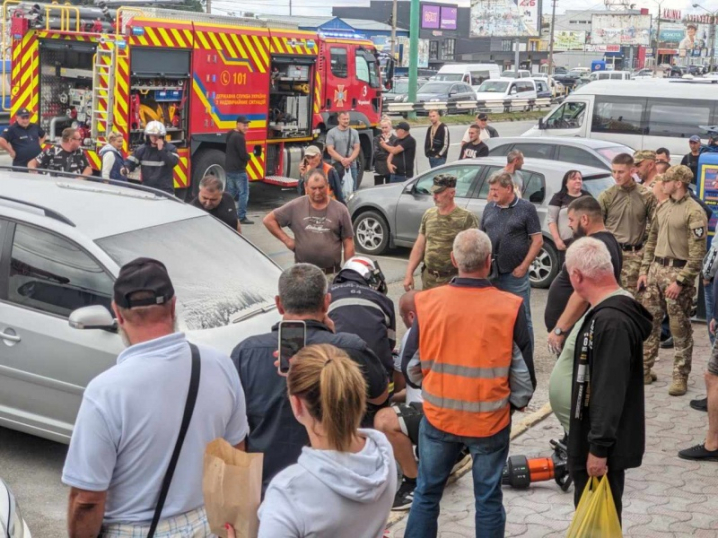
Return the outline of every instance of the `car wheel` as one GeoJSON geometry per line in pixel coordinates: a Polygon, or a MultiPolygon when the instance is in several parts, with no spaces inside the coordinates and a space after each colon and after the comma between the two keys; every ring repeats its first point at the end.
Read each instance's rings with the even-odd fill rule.
{"type": "Polygon", "coordinates": [[[355,219],[353,223],[355,234],[355,243],[358,250],[366,254],[375,255],[380,255],[387,249],[389,242],[389,235],[390,231],[386,219],[379,213],[375,211],[367,211],[362,213],[355,219]]]}
{"type": "Polygon", "coordinates": [[[199,151],[193,158],[192,167],[192,183],[189,188],[193,196],[197,195],[201,179],[207,175],[213,175],[222,181],[222,185],[226,185],[226,172],[224,168],[225,158],[225,152],[218,149],[210,148],[199,151]]]}
{"type": "Polygon", "coordinates": [[[553,244],[544,241],[544,245],[532,263],[529,269],[529,278],[531,286],[535,288],[545,289],[549,287],[559,271],[559,260],[558,253],[553,244]]]}

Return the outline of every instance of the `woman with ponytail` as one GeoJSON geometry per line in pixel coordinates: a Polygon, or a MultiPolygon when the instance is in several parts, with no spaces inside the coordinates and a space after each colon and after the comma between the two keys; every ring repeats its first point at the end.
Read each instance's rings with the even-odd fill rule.
{"type": "Polygon", "coordinates": [[[311,447],[305,447],[297,463],[280,472],[271,482],[259,511],[260,525],[259,538],[339,537],[368,538],[382,537],[394,497],[397,481],[396,468],[392,448],[385,436],[376,430],[358,428],[365,412],[367,387],[359,368],[344,352],[333,346],[325,344],[306,346],[292,359],[287,381],[289,397],[295,417],[307,430],[311,447]]]}

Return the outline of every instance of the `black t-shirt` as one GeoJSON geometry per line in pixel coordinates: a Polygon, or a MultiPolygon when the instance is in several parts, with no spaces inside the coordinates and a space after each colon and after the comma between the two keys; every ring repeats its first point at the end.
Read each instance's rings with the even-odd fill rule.
{"type": "Polygon", "coordinates": [[[682,160],[680,164],[684,165],[689,167],[693,173],[693,183],[696,184],[698,183],[698,162],[700,155],[693,155],[692,152],[685,155],[682,160]]]}
{"type": "Polygon", "coordinates": [[[413,177],[413,171],[416,149],[416,141],[410,134],[404,138],[396,140],[395,146],[400,146],[404,149],[402,152],[392,157],[392,164],[396,166],[395,175],[405,176],[409,178],[413,177]]]}
{"type": "Polygon", "coordinates": [[[487,145],[478,139],[475,143],[468,142],[463,145],[462,146],[459,158],[459,160],[464,159],[471,159],[479,157],[488,156],[489,154],[489,149],[487,145]]]}
{"type": "Polygon", "coordinates": [[[23,128],[16,122],[5,129],[1,136],[9,143],[17,155],[13,160],[13,166],[27,167],[28,162],[39,155],[42,151],[39,140],[45,136],[45,132],[36,124],[29,124],[27,128],[23,128]]]}
{"type": "Polygon", "coordinates": [[[199,198],[195,198],[192,203],[193,206],[203,209],[226,224],[234,230],[237,230],[238,220],[236,205],[230,194],[224,192],[220,203],[214,208],[210,210],[206,210],[199,201],[199,198]]]}
{"type": "MultiPolygon", "coordinates": [[[[564,310],[573,291],[565,263],[552,283],[550,287],[544,316],[544,320],[548,331],[553,330],[557,322],[564,310]]],[[[618,243],[613,234],[607,231],[602,231],[590,236],[595,239],[599,240],[607,246],[610,254],[616,280],[620,283],[620,277],[622,266],[622,251],[618,243]]]]}
{"type": "Polygon", "coordinates": [[[81,148],[71,152],[64,150],[59,144],[46,149],[36,157],[37,167],[41,169],[66,172],[76,174],[82,174],[84,170],[90,166],[88,160],[81,148]]]}

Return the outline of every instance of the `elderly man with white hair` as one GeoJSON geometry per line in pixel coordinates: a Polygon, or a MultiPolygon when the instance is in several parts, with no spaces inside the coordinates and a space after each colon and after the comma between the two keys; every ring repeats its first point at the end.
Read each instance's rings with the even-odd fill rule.
{"type": "Polygon", "coordinates": [[[626,469],[640,467],[645,449],[645,423],[643,377],[643,342],[651,332],[652,318],[646,309],[617,283],[609,250],[604,243],[594,238],[587,237],[575,241],[566,252],[566,266],[574,291],[590,305],[590,309],[578,323],[572,382],[571,409],[569,440],[569,470],[575,484],[574,500],[577,504],[590,477],[601,477],[607,474],[614,501],[620,519],[626,469]]]}
{"type": "Polygon", "coordinates": [[[536,385],[533,365],[532,346],[521,298],[493,287],[488,280],[491,263],[491,241],[485,233],[474,228],[459,233],[454,240],[451,260],[459,274],[447,285],[420,292],[415,296],[416,316],[402,355],[402,368],[409,384],[416,389],[421,384],[424,416],[419,431],[419,468],[417,484],[405,535],[413,538],[436,537],[440,501],[446,481],[463,446],[469,448],[473,461],[472,471],[476,504],[475,525],[477,536],[504,536],[505,514],[502,502],[501,475],[508,454],[511,411],[525,407],[530,400],[536,385]]]}

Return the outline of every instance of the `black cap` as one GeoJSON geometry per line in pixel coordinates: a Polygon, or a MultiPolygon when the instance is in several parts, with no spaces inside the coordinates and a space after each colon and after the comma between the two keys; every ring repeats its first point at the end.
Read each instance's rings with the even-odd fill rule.
{"type": "Polygon", "coordinates": [[[250,120],[247,117],[243,115],[239,115],[237,118],[236,123],[250,124],[250,120]]]}
{"type": "Polygon", "coordinates": [[[439,174],[433,178],[433,184],[430,189],[432,193],[438,193],[442,192],[448,188],[456,188],[457,178],[449,174],[439,174]]]}
{"type": "Polygon", "coordinates": [[[407,122],[403,121],[401,122],[400,122],[396,125],[396,129],[401,129],[407,131],[411,130],[410,129],[410,125],[407,122]]]}
{"type": "Polygon", "coordinates": [[[118,277],[114,284],[114,301],[120,308],[132,308],[136,307],[166,304],[174,295],[173,286],[164,264],[151,258],[138,258],[122,266],[118,277]],[[129,297],[133,294],[141,291],[150,293],[154,296],[130,301],[129,297]]]}
{"type": "Polygon", "coordinates": [[[31,113],[29,109],[23,107],[19,109],[16,115],[17,116],[19,117],[26,116],[28,117],[31,116],[31,113]]]}
{"type": "Polygon", "coordinates": [[[477,119],[481,121],[485,121],[488,120],[488,115],[485,113],[481,113],[477,115],[477,119]]]}

